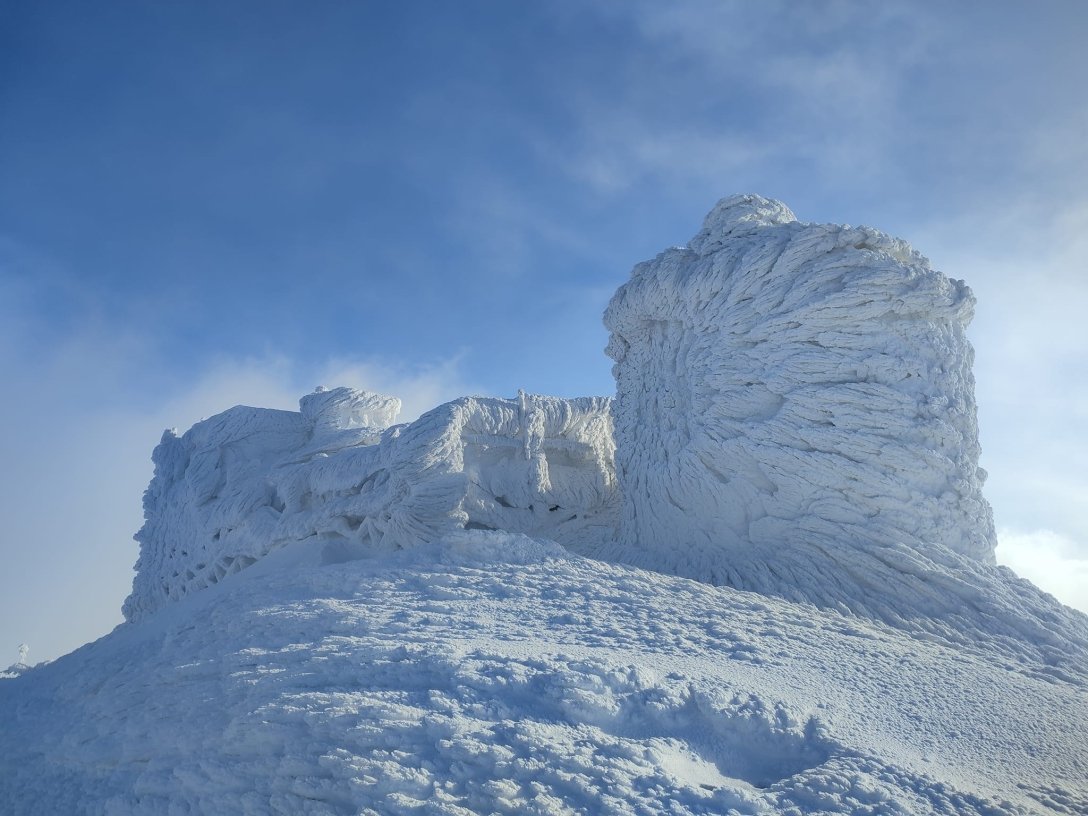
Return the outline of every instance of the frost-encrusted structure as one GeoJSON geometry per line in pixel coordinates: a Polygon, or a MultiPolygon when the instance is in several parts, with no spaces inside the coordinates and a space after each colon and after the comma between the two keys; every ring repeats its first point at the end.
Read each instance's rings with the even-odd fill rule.
{"type": "Polygon", "coordinates": [[[799,223],[783,204],[753,196],[734,196],[719,203],[688,247],[672,249],[639,266],[609,304],[604,320],[612,333],[608,353],[616,360],[618,456],[625,500],[621,536],[660,550],[730,549],[741,563],[754,551],[767,561],[780,549],[824,535],[860,547],[875,541],[908,542],[920,549],[936,542],[965,555],[992,562],[995,543],[991,511],[982,497],[970,347],[964,333],[975,302],[968,287],[936,271],[905,243],[869,228],[799,223]]]}
{"type": "Polygon", "coordinates": [[[1053,599],[995,564],[991,510],[983,497],[967,327],[974,301],[964,282],[948,279],[902,241],[869,228],[800,223],[782,203],[747,194],[721,200],[691,243],[637,266],[605,311],[618,396],[570,400],[521,394],[517,399],[465,398],[442,405],[410,424],[394,426],[399,400],[353,389],[318,390],[300,400],[300,413],[237,407],[195,426],[181,437],[169,431],[153,454],[157,472],[147,492],[135,586],[123,612],[136,621],[168,602],[212,584],[295,541],[318,547],[327,563],[426,544],[455,530],[495,530],[549,538],[576,552],[846,612],[960,644],[985,640],[1013,660],[1028,651],[1060,671],[1087,658],[1088,628],[1065,619],[1053,599]]]}
{"type": "Polygon", "coordinates": [[[153,455],[156,473],[144,497],[145,523],[136,537],[142,546],[133,591],[123,607],[126,620],[137,620],[167,603],[215,583],[289,543],[306,540],[322,548],[328,562],[416,546],[458,529],[497,529],[546,536],[579,550],[612,535],[616,509],[610,400],[603,398],[563,399],[522,394],[515,400],[467,397],[440,406],[409,425],[392,425],[401,405],[397,399],[346,387],[310,393],[300,400],[300,413],[238,406],[196,425],[181,437],[168,430],[153,455]]]}
{"type": "Polygon", "coordinates": [[[999,816],[1088,814],[1088,620],[993,562],[993,532],[979,472],[966,324],[972,303],[966,287],[935,272],[903,243],[868,229],[801,224],[778,202],[745,195],[721,202],[691,245],[639,266],[607,310],[618,399],[463,398],[399,426],[394,398],[343,388],[303,396],[299,412],[237,407],[163,440],[156,450],[128,625],[51,664],[0,672],[0,813],[417,813],[922,814],[999,816]],[[143,622],[170,600],[196,594],[143,622]],[[218,590],[196,592],[239,570],[218,590]]]}
{"type": "Polygon", "coordinates": [[[992,564],[995,541],[991,511],[982,494],[970,346],[964,333],[975,303],[967,286],[936,271],[904,242],[869,228],[800,223],[782,203],[747,194],[721,200],[688,247],[670,249],[636,268],[611,301],[605,315],[616,379],[617,470],[624,499],[619,540],[636,543],[644,562],[704,580],[826,603],[864,607],[856,589],[870,572],[876,596],[889,587],[881,573],[909,569],[913,554],[949,553],[992,564]]]}

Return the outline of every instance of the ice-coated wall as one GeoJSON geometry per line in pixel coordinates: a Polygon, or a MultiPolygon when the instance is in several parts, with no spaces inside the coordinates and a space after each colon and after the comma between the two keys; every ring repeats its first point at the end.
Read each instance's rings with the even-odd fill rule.
{"type": "Polygon", "coordinates": [[[575,549],[590,548],[612,535],[618,503],[615,488],[610,400],[603,398],[563,399],[522,394],[515,400],[466,397],[436,408],[410,424],[392,426],[400,407],[399,399],[340,387],[303,396],[300,413],[238,406],[200,423],[181,436],[168,430],[153,454],[156,472],[144,498],[145,523],[136,536],[141,546],[132,592],[122,608],[127,620],[139,620],[166,603],[213,584],[289,543],[304,541],[323,548],[324,557],[331,562],[418,545],[457,529],[499,529],[552,538],[575,549]]]}
{"type": "Polygon", "coordinates": [[[750,194],[721,200],[687,247],[670,249],[637,267],[611,300],[605,315],[618,392],[614,407],[618,477],[623,498],[619,538],[639,550],[643,564],[718,583],[825,602],[858,595],[812,584],[864,581],[867,572],[880,587],[882,566],[850,555],[859,551],[894,559],[909,572],[903,553],[946,549],[977,562],[992,563],[995,541],[991,511],[983,497],[970,346],[964,334],[975,304],[969,287],[936,271],[906,243],[870,228],[800,223],[784,204],[750,194]]]}

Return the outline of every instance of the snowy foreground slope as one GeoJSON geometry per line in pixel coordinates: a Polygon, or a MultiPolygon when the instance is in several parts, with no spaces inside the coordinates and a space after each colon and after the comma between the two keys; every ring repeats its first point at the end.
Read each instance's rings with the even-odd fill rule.
{"type": "Polygon", "coordinates": [[[552,543],[502,533],[475,531],[392,556],[326,566],[305,544],[282,550],[253,568],[42,668],[0,684],[0,801],[13,813],[813,813],[1084,813],[1088,807],[1088,677],[1058,682],[1031,665],[999,661],[984,649],[955,648],[807,606],[571,555],[552,543]]]}
{"type": "Polygon", "coordinates": [[[992,519],[982,489],[967,327],[974,298],[964,283],[947,279],[903,242],[866,228],[803,224],[780,202],[739,195],[719,202],[693,241],[637,267],[606,312],[617,398],[464,398],[438,407],[411,424],[395,425],[398,399],[340,387],[305,396],[296,412],[237,407],[163,439],[155,451],[133,592],[124,605],[125,625],[56,662],[0,677],[0,814],[317,813],[324,814],[621,813],[1087,814],[1088,806],[1088,619],[994,563],[992,519]]]}

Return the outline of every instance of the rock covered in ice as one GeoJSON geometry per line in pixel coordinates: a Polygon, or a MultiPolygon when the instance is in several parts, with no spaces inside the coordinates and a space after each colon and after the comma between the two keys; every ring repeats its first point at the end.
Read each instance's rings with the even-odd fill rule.
{"type": "Polygon", "coordinates": [[[592,546],[613,533],[616,507],[610,400],[603,398],[563,399],[522,394],[515,400],[465,397],[434,409],[411,424],[391,426],[400,407],[399,399],[340,387],[302,397],[300,413],[238,406],[200,423],[181,436],[168,430],[153,454],[156,472],[144,498],[145,523],[136,536],[141,545],[133,591],[123,606],[126,619],[136,621],[171,601],[211,585],[291,542],[308,540],[321,548],[327,562],[415,546],[457,529],[496,529],[547,536],[576,549],[592,546]]]}
{"type": "MultiPolygon", "coordinates": [[[[605,311],[616,380],[617,471],[623,497],[619,539],[637,546],[642,562],[699,579],[860,610],[870,606],[916,606],[892,588],[927,559],[992,563],[995,540],[991,511],[983,496],[971,365],[973,353],[964,333],[975,303],[967,285],[942,275],[906,243],[870,228],[800,223],[783,203],[744,194],[720,201],[688,247],[671,249],[636,268],[605,311]]],[[[934,587],[910,590],[933,595],[934,587]]]]}

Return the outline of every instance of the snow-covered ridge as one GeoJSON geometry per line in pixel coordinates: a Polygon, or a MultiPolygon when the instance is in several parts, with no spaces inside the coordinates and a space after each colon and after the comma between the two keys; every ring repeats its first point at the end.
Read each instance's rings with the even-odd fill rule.
{"type": "Polygon", "coordinates": [[[385,557],[321,566],[318,549],[302,544],[281,549],[242,573],[46,666],[0,683],[0,812],[7,814],[102,814],[130,816],[171,813],[439,815],[498,814],[833,814],[979,816],[1073,815],[1088,812],[1085,688],[1036,675],[1031,664],[1007,662],[831,612],[625,566],[572,556],[553,543],[500,532],[471,530],[385,557]]]}
{"type": "Polygon", "coordinates": [[[466,397],[438,407],[411,424],[390,426],[400,407],[399,400],[349,388],[317,391],[300,399],[301,413],[238,406],[198,424],[181,436],[168,430],[153,454],[156,473],[144,497],[145,523],[136,536],[141,548],[133,591],[123,606],[126,620],[138,620],[169,602],[211,585],[291,542],[307,541],[321,548],[326,561],[339,561],[416,546],[458,529],[499,529],[548,537],[577,549],[598,545],[614,529],[616,508],[610,402],[606,398],[562,399],[521,394],[516,400],[466,397]]]}

